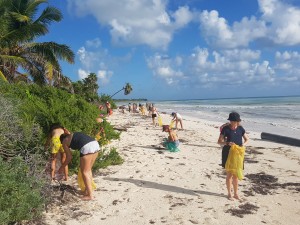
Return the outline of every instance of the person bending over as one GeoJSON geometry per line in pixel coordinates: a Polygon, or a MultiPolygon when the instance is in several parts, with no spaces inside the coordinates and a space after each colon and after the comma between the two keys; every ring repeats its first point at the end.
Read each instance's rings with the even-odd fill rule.
{"type": "Polygon", "coordinates": [[[176,130],[178,128],[178,124],[179,122],[182,130],[183,128],[182,117],[179,113],[175,112],[172,112],[171,116],[173,116],[172,121],[175,121],[175,126],[176,130]]]}
{"type": "Polygon", "coordinates": [[[171,129],[170,129],[169,125],[163,125],[163,132],[168,132],[169,135],[167,139],[165,139],[163,144],[168,150],[172,152],[176,152],[179,151],[178,147],[180,143],[177,135],[175,131],[171,129]]]}
{"type": "MultiPolygon", "coordinates": [[[[51,165],[51,176],[52,180],[55,180],[55,176],[57,161],[58,157],[60,160],[60,164],[64,163],[66,159],[66,153],[65,153],[61,143],[60,138],[61,134],[69,134],[70,132],[65,128],[59,124],[57,123],[53,123],[55,124],[52,124],[49,130],[48,137],[45,144],[45,149],[49,149],[47,148],[50,147],[51,155],[50,161],[51,165]]],[[[67,181],[68,179],[68,167],[67,165],[64,169],[64,180],[67,181]]]]}
{"type": "Polygon", "coordinates": [[[92,185],[92,167],[97,157],[100,150],[99,143],[92,137],[80,132],[76,132],[69,134],[63,134],[60,136],[60,140],[64,149],[66,153],[66,161],[62,165],[58,172],[62,173],[65,167],[71,162],[72,156],[70,149],[76,150],[80,150],[80,168],[85,186],[86,187],[84,195],[83,200],[93,200],[92,185]]]}

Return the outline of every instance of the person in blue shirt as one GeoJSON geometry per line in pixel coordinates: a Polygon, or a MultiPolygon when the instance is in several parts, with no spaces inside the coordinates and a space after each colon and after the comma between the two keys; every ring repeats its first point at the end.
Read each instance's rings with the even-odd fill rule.
{"type": "MultiPolygon", "coordinates": [[[[221,131],[218,141],[218,144],[223,145],[222,152],[222,167],[225,168],[225,167],[229,152],[231,146],[235,144],[240,146],[244,146],[248,141],[249,140],[246,134],[245,130],[240,124],[241,121],[240,116],[237,112],[231,112],[228,119],[230,122],[229,124],[224,126],[221,131]]],[[[238,193],[238,180],[237,176],[234,175],[228,172],[227,171],[226,181],[226,185],[228,193],[228,199],[233,200],[233,198],[240,200],[238,193]],[[234,195],[232,199],[231,190],[231,184],[233,185],[234,193],[234,195]]]]}

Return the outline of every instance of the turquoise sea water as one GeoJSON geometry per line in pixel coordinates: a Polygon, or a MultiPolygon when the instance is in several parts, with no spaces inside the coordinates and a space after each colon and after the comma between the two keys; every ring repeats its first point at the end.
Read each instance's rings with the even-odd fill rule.
{"type": "Polygon", "coordinates": [[[226,122],[229,112],[236,111],[241,115],[242,123],[245,128],[251,131],[262,132],[266,132],[300,138],[300,96],[293,96],[291,97],[272,97],[250,98],[220,99],[192,100],[166,101],[159,101],[153,102],[160,112],[167,112],[165,113],[178,112],[184,116],[185,116],[223,123],[226,122]]]}

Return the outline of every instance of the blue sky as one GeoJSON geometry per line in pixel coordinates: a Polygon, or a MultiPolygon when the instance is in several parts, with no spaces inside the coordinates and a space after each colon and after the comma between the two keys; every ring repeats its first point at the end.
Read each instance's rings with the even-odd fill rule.
{"type": "Polygon", "coordinates": [[[150,100],[165,100],[273,96],[300,95],[300,0],[156,0],[49,0],[49,5],[60,9],[64,17],[62,21],[50,25],[48,34],[39,40],[44,41],[54,41],[61,44],[67,44],[76,54],[75,64],[62,63],[63,74],[75,81],[82,79],[92,72],[97,74],[99,85],[99,94],[112,94],[123,87],[127,82],[133,86],[133,92],[126,97],[121,91],[115,98],[146,98],[150,100]]]}

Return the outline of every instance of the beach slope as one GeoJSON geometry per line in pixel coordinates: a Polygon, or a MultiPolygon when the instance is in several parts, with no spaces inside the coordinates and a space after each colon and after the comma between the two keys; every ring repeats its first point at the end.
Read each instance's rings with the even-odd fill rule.
{"type": "MultiPolygon", "coordinates": [[[[113,141],[109,146],[116,147],[124,159],[124,164],[117,166],[110,166],[95,173],[95,180],[97,187],[94,200],[87,202],[81,201],[75,191],[65,191],[64,197],[58,196],[56,205],[51,205],[45,215],[45,224],[87,225],[98,224],[108,225],[119,224],[133,225],[152,224],[164,224],[168,225],[183,224],[220,224],[224,225],[245,224],[283,224],[287,225],[298,224],[300,220],[300,148],[266,141],[260,139],[260,133],[248,131],[250,140],[246,150],[244,180],[239,182],[239,192],[243,201],[231,201],[226,198],[225,173],[221,166],[221,148],[217,143],[220,124],[191,118],[185,118],[184,123],[185,130],[177,131],[181,143],[179,152],[173,153],[165,150],[160,143],[168,135],[161,131],[161,127],[154,127],[151,123],[151,118],[135,114],[115,112],[108,120],[115,126],[124,130],[119,141],[113,141]]],[[[171,119],[169,115],[162,115],[163,122],[168,125],[171,119]]],[[[76,187],[76,176],[67,181],[69,185],[76,187]]]]}

